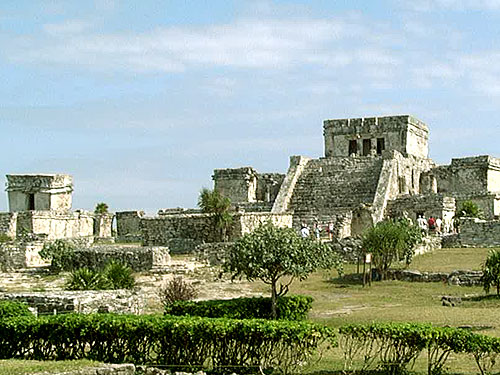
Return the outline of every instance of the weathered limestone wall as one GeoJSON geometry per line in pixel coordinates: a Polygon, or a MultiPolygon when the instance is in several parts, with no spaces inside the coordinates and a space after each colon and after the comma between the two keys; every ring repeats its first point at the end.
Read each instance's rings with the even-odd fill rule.
{"type": "Polygon", "coordinates": [[[311,159],[303,156],[299,156],[295,155],[290,157],[289,169],[281,185],[278,193],[271,210],[272,213],[283,213],[289,210],[291,200],[297,183],[305,168],[311,159]]]}
{"type": "Polygon", "coordinates": [[[367,156],[371,154],[380,154],[385,150],[395,150],[404,154],[413,155],[422,158],[428,158],[428,136],[429,132],[428,128],[424,123],[413,117],[408,115],[395,116],[326,120],[325,119],[324,125],[325,157],[344,157],[353,154],[367,156]]]}
{"type": "Polygon", "coordinates": [[[21,236],[28,234],[32,234],[41,238],[45,238],[49,240],[77,238],[84,237],[93,237],[94,233],[94,214],[87,212],[73,211],[28,211],[24,212],[19,212],[17,216],[17,226],[16,235],[21,236]]]}
{"type": "Polygon", "coordinates": [[[17,244],[0,244],[0,270],[7,271],[16,269],[25,268],[27,265],[26,253],[24,247],[17,244]]]}
{"type": "MultiPolygon", "coordinates": [[[[214,234],[212,228],[210,215],[206,214],[174,214],[151,217],[142,217],[140,222],[143,244],[149,246],[166,246],[170,249],[171,253],[184,253],[194,251],[195,247],[204,243],[217,242],[218,238],[214,234]]],[[[233,215],[233,224],[227,234],[229,241],[240,237],[242,234],[250,232],[261,223],[269,221],[276,225],[290,227],[292,224],[292,216],[285,214],[255,213],[238,213],[233,215]]]]}
{"type": "Polygon", "coordinates": [[[232,233],[232,238],[237,238],[256,229],[260,225],[264,223],[269,222],[278,227],[292,227],[293,223],[293,216],[289,214],[281,214],[259,213],[246,213],[242,214],[235,215],[232,233]]]}
{"type": "Polygon", "coordinates": [[[179,214],[175,215],[165,215],[153,217],[144,217],[140,219],[141,234],[143,245],[150,246],[165,246],[169,247],[172,253],[182,253],[191,251],[198,245],[205,242],[216,242],[211,229],[210,222],[210,218],[208,214],[179,214]]]}
{"type": "Polygon", "coordinates": [[[243,168],[221,169],[215,169],[212,177],[214,181],[214,189],[216,190],[222,195],[229,198],[232,203],[245,202],[255,202],[257,199],[256,195],[257,189],[257,173],[252,167],[241,167],[243,168]]]}
{"type": "Polygon", "coordinates": [[[101,214],[94,214],[94,236],[100,239],[109,239],[113,237],[112,228],[113,218],[114,220],[114,214],[110,213],[103,213],[101,214]]]}
{"type": "Polygon", "coordinates": [[[296,182],[288,209],[294,213],[294,221],[300,225],[301,222],[311,223],[315,221],[328,222],[335,219],[336,215],[343,215],[362,205],[372,205],[376,191],[383,162],[381,157],[337,157],[333,158],[312,159],[308,161],[296,182]]]}
{"type": "Polygon", "coordinates": [[[126,264],[135,271],[145,271],[154,269],[165,268],[170,264],[170,260],[169,249],[165,247],[153,247],[131,246],[126,245],[122,246],[115,245],[111,246],[100,245],[98,246],[95,245],[90,247],[81,247],[76,250],[74,255],[65,268],[70,269],[75,269],[85,267],[93,269],[102,268],[111,261],[117,261],[126,264]]]}
{"type": "Polygon", "coordinates": [[[423,195],[403,196],[389,202],[387,206],[387,215],[391,217],[403,217],[405,212],[415,225],[419,215],[423,215],[426,219],[432,216],[436,218],[438,217],[442,219],[444,223],[450,223],[455,213],[455,199],[441,194],[431,194],[427,195],[423,195]]]}
{"type": "Polygon", "coordinates": [[[7,212],[4,212],[0,213],[0,233],[8,236],[12,238],[14,238],[16,235],[17,217],[17,213],[7,212]]]}
{"type": "Polygon", "coordinates": [[[221,169],[215,169],[212,177],[214,181],[214,189],[218,191],[222,196],[228,197],[235,206],[239,206],[241,204],[259,202],[274,202],[278,194],[285,175],[277,173],[266,173],[260,174],[251,167],[241,167],[243,168],[221,169]]]}
{"type": "Polygon", "coordinates": [[[500,215],[499,206],[498,202],[500,202],[500,194],[481,194],[455,194],[457,211],[459,210],[465,201],[470,201],[474,202],[478,206],[482,213],[484,218],[488,220],[493,220],[500,215]]]}
{"type": "Polygon", "coordinates": [[[137,242],[141,241],[141,237],[140,220],[146,214],[142,211],[124,211],[122,212],[116,212],[116,219],[117,241],[122,242],[137,242]]]}
{"type": "Polygon", "coordinates": [[[489,221],[477,219],[470,219],[462,218],[460,224],[459,242],[462,246],[471,247],[493,247],[500,246],[500,221],[497,220],[493,221],[489,221]]]}
{"type": "Polygon", "coordinates": [[[38,315],[50,315],[75,312],[88,314],[93,313],[104,312],[134,314],[143,314],[146,303],[146,296],[141,296],[138,292],[126,290],[110,290],[108,291],[69,291],[47,292],[15,293],[0,293],[0,299],[24,302],[36,311],[38,315]]]}
{"type": "Polygon", "coordinates": [[[61,174],[29,174],[25,175],[7,175],[7,188],[9,203],[9,211],[13,212],[35,210],[41,211],[50,210],[70,210],[72,201],[73,181],[71,175],[61,174]]]}

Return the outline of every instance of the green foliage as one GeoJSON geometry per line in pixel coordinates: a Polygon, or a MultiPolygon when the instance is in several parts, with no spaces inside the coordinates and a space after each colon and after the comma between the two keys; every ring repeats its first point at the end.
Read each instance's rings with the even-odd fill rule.
{"type": "Polygon", "coordinates": [[[219,319],[176,317],[97,314],[91,315],[66,314],[36,318],[25,317],[0,320],[0,358],[19,358],[41,360],[91,359],[108,363],[142,363],[154,365],[182,366],[183,371],[190,369],[212,368],[220,371],[229,366],[239,366],[252,368],[256,371],[259,366],[265,370],[274,369],[287,374],[309,358],[324,343],[334,344],[335,335],[332,329],[304,321],[278,321],[219,319]]]}
{"type": "MultiPolygon", "coordinates": [[[[167,282],[164,287],[160,289],[160,298],[162,302],[166,309],[168,309],[170,305],[178,301],[189,301],[195,298],[198,294],[198,292],[193,284],[185,281],[180,275],[167,282]]],[[[184,314],[172,314],[175,315],[186,315],[184,314]]]]}
{"type": "Polygon", "coordinates": [[[462,204],[459,209],[456,213],[455,218],[467,217],[476,218],[481,218],[483,215],[478,205],[472,201],[471,200],[467,200],[462,203],[462,204]]]}
{"type": "Polygon", "coordinates": [[[293,228],[279,228],[270,223],[261,225],[251,233],[245,235],[236,241],[234,245],[229,249],[226,260],[223,266],[225,271],[231,273],[234,278],[245,276],[250,281],[258,279],[271,286],[271,295],[273,318],[277,317],[276,303],[277,297],[284,295],[288,292],[288,287],[295,278],[303,280],[319,268],[334,268],[341,269],[342,262],[338,254],[334,252],[332,248],[311,238],[301,238],[293,228]],[[289,277],[286,283],[281,283],[280,278],[289,277]]]}
{"type": "Polygon", "coordinates": [[[98,203],[95,208],[94,211],[95,214],[103,214],[108,213],[109,208],[107,204],[103,202],[99,203],[98,203]]]}
{"type": "Polygon", "coordinates": [[[3,243],[11,242],[12,240],[12,238],[5,233],[0,233],[0,244],[3,243]]]}
{"type": "Polygon", "coordinates": [[[104,276],[111,286],[111,289],[132,289],[135,285],[135,279],[133,275],[133,270],[128,266],[120,262],[114,261],[113,260],[108,263],[103,272],[104,276]]]}
{"type": "Polygon", "coordinates": [[[53,242],[45,243],[42,249],[39,254],[42,258],[47,260],[51,260],[51,271],[58,272],[63,270],[65,266],[73,256],[75,248],[70,242],[59,239],[53,242]]]}
{"type": "Polygon", "coordinates": [[[384,279],[387,271],[393,262],[405,259],[407,266],[411,263],[415,246],[422,241],[422,234],[420,229],[406,220],[392,220],[388,219],[380,222],[367,230],[363,237],[362,246],[366,253],[372,253],[373,265],[384,279]]]}
{"type": "Polygon", "coordinates": [[[72,272],[66,286],[67,290],[94,290],[117,289],[132,289],[135,285],[135,279],[131,268],[119,262],[112,261],[102,270],[94,270],[86,268],[80,268],[72,272]]]}
{"type": "Polygon", "coordinates": [[[500,249],[493,249],[495,250],[490,250],[482,268],[483,272],[482,280],[484,290],[488,294],[491,286],[495,286],[497,296],[500,296],[500,249]]]}
{"type": "Polygon", "coordinates": [[[69,280],[66,285],[66,289],[71,290],[97,290],[112,289],[112,286],[105,276],[102,271],[97,270],[93,270],[86,268],[82,268],[72,271],[69,280]]]}
{"type": "Polygon", "coordinates": [[[31,316],[33,315],[26,304],[21,302],[5,300],[0,300],[0,319],[23,316],[31,316]]]}
{"type": "Polygon", "coordinates": [[[230,199],[221,195],[217,190],[212,190],[205,188],[200,191],[198,202],[198,206],[201,208],[202,212],[210,214],[213,232],[216,233],[216,239],[222,242],[227,240],[227,232],[232,224],[233,218],[229,212],[231,205],[230,199]]]}
{"type": "MultiPolygon", "coordinates": [[[[258,298],[240,298],[225,300],[191,301],[177,301],[165,307],[165,314],[180,316],[197,316],[215,318],[252,319],[272,319],[271,298],[256,297],[258,298]]],[[[289,320],[304,320],[312,307],[313,298],[309,296],[284,296],[277,299],[277,318],[289,320]]]]}
{"type": "Polygon", "coordinates": [[[429,324],[407,323],[376,323],[372,324],[350,324],[340,328],[339,344],[344,354],[344,369],[353,371],[354,357],[362,357],[363,361],[360,370],[381,369],[384,373],[397,374],[406,373],[413,365],[417,357],[425,350],[427,354],[428,375],[442,374],[445,370],[446,363],[451,353],[467,353],[472,355],[475,359],[481,374],[487,373],[493,364],[497,355],[500,351],[500,339],[473,333],[466,330],[449,327],[434,327],[429,324]]]}

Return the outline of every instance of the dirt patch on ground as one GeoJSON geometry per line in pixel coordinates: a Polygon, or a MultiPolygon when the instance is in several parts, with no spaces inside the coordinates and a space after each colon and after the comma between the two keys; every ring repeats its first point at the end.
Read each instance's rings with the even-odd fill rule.
{"type": "MultiPolygon", "coordinates": [[[[232,282],[228,275],[223,275],[218,267],[210,267],[193,259],[173,259],[169,267],[148,272],[136,273],[136,289],[145,301],[144,312],[162,312],[162,305],[159,292],[170,279],[180,276],[194,285],[198,292],[198,299],[204,300],[211,299],[226,299],[240,297],[261,296],[264,289],[255,283],[250,283],[245,280],[236,280],[232,282]]],[[[26,292],[51,292],[64,290],[65,285],[69,277],[69,273],[51,274],[47,268],[40,267],[20,270],[13,272],[0,273],[0,291],[21,293],[26,292]]]]}

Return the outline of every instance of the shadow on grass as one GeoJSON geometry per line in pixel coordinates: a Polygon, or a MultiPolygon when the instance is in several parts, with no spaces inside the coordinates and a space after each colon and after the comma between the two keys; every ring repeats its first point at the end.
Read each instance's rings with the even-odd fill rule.
{"type": "Polygon", "coordinates": [[[495,301],[499,303],[500,305],[500,296],[499,296],[495,294],[490,294],[486,295],[479,295],[466,297],[462,297],[462,301],[470,301],[474,302],[489,301],[495,301]]]}
{"type": "Polygon", "coordinates": [[[338,287],[345,287],[357,285],[362,285],[362,274],[358,274],[354,273],[352,274],[346,274],[341,277],[333,278],[326,280],[327,283],[335,285],[338,287]]]}

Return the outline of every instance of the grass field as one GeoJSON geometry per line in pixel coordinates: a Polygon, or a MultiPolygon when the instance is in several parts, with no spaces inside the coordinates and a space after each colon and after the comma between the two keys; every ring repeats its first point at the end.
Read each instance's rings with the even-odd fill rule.
{"type": "Polygon", "coordinates": [[[95,367],[99,365],[99,363],[87,360],[67,361],[38,361],[16,360],[0,360],[0,375],[20,375],[38,373],[44,372],[53,374],[91,367],[95,367]]]}
{"type": "MultiPolygon", "coordinates": [[[[346,281],[334,274],[315,273],[304,282],[292,284],[292,293],[313,295],[315,301],[310,316],[311,320],[333,327],[338,327],[347,323],[388,322],[427,322],[441,326],[469,326],[479,328],[478,332],[489,335],[500,336],[500,300],[495,298],[491,299],[465,302],[459,307],[443,307],[440,300],[443,295],[450,295],[463,297],[484,296],[484,292],[481,287],[468,287],[447,285],[446,283],[424,283],[393,281],[373,282],[371,286],[364,286],[346,281]]],[[[479,269],[489,250],[471,248],[467,249],[444,249],[416,257],[409,268],[434,272],[440,271],[447,272],[457,269],[479,269]]],[[[337,349],[328,354],[317,364],[307,369],[309,373],[328,370],[341,370],[341,352],[337,349]]],[[[477,373],[477,368],[472,358],[461,356],[452,356],[449,361],[450,373],[477,373]]],[[[419,373],[426,373],[426,365],[422,354],[414,369],[419,373]]],[[[356,265],[346,265],[346,274],[356,272],[356,265]]],[[[500,371],[500,365],[497,365],[496,371],[500,371]]]]}
{"type": "MultiPolygon", "coordinates": [[[[458,307],[446,307],[441,305],[441,296],[450,295],[463,297],[484,296],[484,292],[481,287],[468,287],[452,286],[441,282],[435,283],[415,283],[399,281],[391,281],[375,282],[366,287],[340,277],[334,272],[316,272],[303,282],[294,282],[289,293],[312,295],[315,300],[310,316],[311,320],[333,327],[338,327],[346,323],[381,322],[428,322],[441,326],[470,326],[481,329],[477,332],[500,337],[500,300],[495,298],[465,301],[458,307]]],[[[489,249],[471,248],[461,249],[443,249],[427,254],[415,257],[410,269],[433,272],[448,272],[458,269],[468,269],[479,270],[489,249]]],[[[69,369],[91,365],[89,361],[63,362],[0,361],[0,375],[23,374],[44,371],[51,372],[64,371],[66,365],[69,369]]],[[[308,374],[340,373],[342,369],[342,354],[338,348],[326,352],[320,361],[307,365],[302,371],[308,374]]],[[[479,373],[472,358],[456,355],[450,358],[448,372],[455,374],[470,374],[479,373]]],[[[425,354],[416,363],[414,371],[419,374],[426,374],[425,354]]],[[[267,287],[257,282],[244,286],[255,291],[265,291],[267,287]]],[[[345,270],[346,274],[356,273],[356,265],[346,265],[345,270]]],[[[500,363],[495,370],[500,371],[500,363]]]]}

